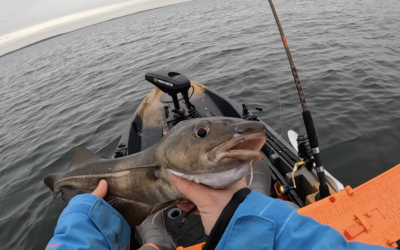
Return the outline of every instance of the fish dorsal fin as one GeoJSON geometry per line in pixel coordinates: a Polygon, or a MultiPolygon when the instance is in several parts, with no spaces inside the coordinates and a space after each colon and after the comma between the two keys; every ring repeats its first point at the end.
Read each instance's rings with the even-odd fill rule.
{"type": "Polygon", "coordinates": [[[125,219],[132,228],[139,225],[150,215],[153,208],[153,205],[138,202],[111,195],[107,195],[104,200],[117,210],[125,219]]]}
{"type": "Polygon", "coordinates": [[[72,160],[68,168],[68,170],[71,170],[76,169],[82,166],[91,162],[100,161],[98,160],[103,160],[102,158],[91,151],[83,147],[79,147],[74,155],[72,160]]]}

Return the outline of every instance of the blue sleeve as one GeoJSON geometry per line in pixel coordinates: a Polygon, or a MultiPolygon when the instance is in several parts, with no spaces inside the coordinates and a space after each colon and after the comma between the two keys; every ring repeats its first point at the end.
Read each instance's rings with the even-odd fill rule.
{"type": "Polygon", "coordinates": [[[76,249],[96,249],[100,250],[107,249],[128,249],[131,234],[130,227],[124,218],[112,207],[102,199],[90,194],[82,194],[74,197],[69,203],[62,213],[58,221],[53,237],[47,245],[46,250],[53,250],[76,249]]]}
{"type": "Polygon", "coordinates": [[[331,227],[320,223],[309,217],[298,214],[294,208],[286,203],[278,199],[273,199],[257,192],[252,191],[239,206],[236,211],[218,244],[216,249],[250,249],[255,250],[259,249],[282,250],[305,250],[329,249],[342,250],[386,250],[390,248],[358,242],[349,242],[337,231],[331,227]]]}

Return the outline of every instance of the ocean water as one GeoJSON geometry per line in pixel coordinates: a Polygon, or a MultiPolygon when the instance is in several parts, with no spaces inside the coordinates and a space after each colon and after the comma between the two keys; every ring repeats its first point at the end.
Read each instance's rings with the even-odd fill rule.
{"type": "MultiPolygon", "coordinates": [[[[65,172],[77,147],[84,146],[105,157],[111,157],[128,120],[153,86],[144,80],[145,72],[161,68],[171,68],[186,75],[192,80],[213,88],[239,103],[253,104],[265,110],[256,114],[286,139],[288,129],[304,132],[299,101],[286,56],[268,1],[252,0],[199,0],[143,12],[87,27],[25,48],[0,58],[0,249],[44,249],[54,230],[58,217],[65,205],[59,197],[50,209],[51,192],[42,181],[50,173],[65,172]]],[[[319,138],[324,167],[346,185],[357,186],[400,163],[400,6],[398,0],[375,1],[290,0],[286,1],[278,0],[274,2],[297,68],[309,108],[312,112],[319,138]]]]}

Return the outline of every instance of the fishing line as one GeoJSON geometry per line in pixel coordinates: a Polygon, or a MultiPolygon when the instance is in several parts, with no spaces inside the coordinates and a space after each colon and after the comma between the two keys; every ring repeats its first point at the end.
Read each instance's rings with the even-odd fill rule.
{"type": "Polygon", "coordinates": [[[155,219],[158,215],[160,213],[166,209],[164,209],[159,211],[154,215],[154,216],[152,220],[152,224],[154,224],[154,221],[155,219]]]}
{"type": "Polygon", "coordinates": [[[281,97],[280,84],[279,75],[277,67],[277,63],[276,56],[274,53],[275,67],[275,69],[277,73],[277,78],[279,94],[280,113],[280,120],[281,124],[280,129],[280,136],[282,136],[283,123],[282,120],[282,104],[281,97]]]}
{"type": "Polygon", "coordinates": [[[250,180],[248,185],[249,189],[251,185],[253,180],[253,166],[250,166],[251,175],[250,180]]]}
{"type": "MultiPolygon", "coordinates": [[[[273,54],[274,55],[275,65],[275,69],[277,73],[277,77],[278,87],[279,95],[280,113],[280,123],[281,121],[280,128],[280,132],[279,137],[276,137],[274,141],[273,139],[273,143],[270,152],[270,156],[272,153],[273,149],[276,144],[277,141],[281,138],[282,138],[283,121],[282,114],[281,94],[280,91],[280,82],[279,73],[277,67],[277,61],[276,56],[277,55],[273,54]]],[[[270,137],[269,139],[271,139],[270,137]]]]}
{"type": "MultiPolygon", "coordinates": [[[[157,216],[162,212],[171,207],[173,205],[169,205],[171,206],[168,206],[156,212],[153,218],[152,217],[152,222],[150,223],[154,224],[154,221],[157,216]]],[[[142,223],[142,227],[143,225],[145,221],[142,223]]]]}
{"type": "MultiPolygon", "coordinates": [[[[274,138],[268,138],[266,139],[274,141],[271,144],[272,147],[270,149],[269,155],[271,155],[273,151],[274,146],[276,146],[276,142],[280,139],[278,138],[282,138],[283,118],[282,120],[282,117],[281,104],[280,87],[279,72],[277,69],[278,61],[275,54],[273,54],[274,56],[275,64],[275,68],[277,72],[278,85],[279,89],[279,94],[280,108],[281,128],[279,136],[274,138]]],[[[271,169],[272,165],[270,161],[268,161],[268,164],[271,169]]],[[[260,5],[262,6],[263,5],[263,1],[260,1],[260,5]]],[[[293,96],[292,97],[292,102],[294,106],[293,96]]],[[[250,188],[250,185],[249,186],[250,188]]]]}

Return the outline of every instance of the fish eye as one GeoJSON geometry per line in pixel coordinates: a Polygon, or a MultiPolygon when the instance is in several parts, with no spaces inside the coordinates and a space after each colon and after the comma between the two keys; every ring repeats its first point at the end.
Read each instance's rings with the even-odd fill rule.
{"type": "Polygon", "coordinates": [[[210,130],[210,123],[209,123],[205,121],[197,124],[194,129],[194,135],[198,138],[205,138],[208,134],[210,130]]]}
{"type": "Polygon", "coordinates": [[[197,130],[197,134],[196,134],[198,138],[203,138],[207,136],[208,132],[206,129],[202,128],[201,128],[197,130]]]}

